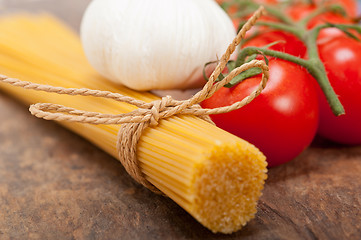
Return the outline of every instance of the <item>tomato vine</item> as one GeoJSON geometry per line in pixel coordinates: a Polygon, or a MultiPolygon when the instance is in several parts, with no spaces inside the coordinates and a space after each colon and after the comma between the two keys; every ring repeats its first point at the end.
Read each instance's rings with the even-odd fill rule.
{"type": "MultiPolygon", "coordinates": [[[[309,72],[318,82],[328,101],[333,113],[337,116],[343,115],[346,112],[329,82],[324,65],[319,56],[317,44],[317,38],[321,30],[327,28],[337,28],[347,33],[350,30],[354,30],[361,34],[361,28],[359,25],[351,24],[333,24],[327,23],[320,25],[318,25],[311,29],[307,29],[308,22],[315,17],[326,12],[338,10],[339,12],[340,6],[338,5],[330,5],[325,8],[316,9],[300,21],[295,21],[286,15],[281,11],[275,7],[267,6],[265,8],[269,15],[279,20],[279,22],[263,21],[259,21],[256,25],[284,31],[290,33],[300,39],[307,46],[307,51],[308,59],[303,59],[280,51],[276,51],[261,47],[247,47],[241,50],[238,59],[236,67],[243,63],[247,57],[261,52],[266,55],[293,62],[306,68],[309,72]]],[[[253,9],[259,5],[253,2],[246,1],[246,7],[253,9]]]]}

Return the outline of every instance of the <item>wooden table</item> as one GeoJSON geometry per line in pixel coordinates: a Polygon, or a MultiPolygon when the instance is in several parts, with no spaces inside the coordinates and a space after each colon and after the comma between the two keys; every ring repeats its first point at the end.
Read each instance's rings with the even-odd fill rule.
{"type": "MultiPolygon", "coordinates": [[[[334,144],[318,138],[311,147],[292,162],[270,170],[263,196],[259,203],[257,217],[246,226],[243,230],[231,235],[213,234],[198,223],[182,209],[169,199],[154,194],[135,183],[125,172],[119,162],[81,138],[54,123],[36,119],[29,114],[27,108],[0,91],[0,239],[241,239],[361,239],[361,146],[349,147],[334,144]]],[[[1,12],[8,12],[21,9],[36,11],[47,10],[62,18],[77,30],[82,13],[89,0],[47,0],[40,1],[6,0],[1,2],[5,7],[1,12]]]]}

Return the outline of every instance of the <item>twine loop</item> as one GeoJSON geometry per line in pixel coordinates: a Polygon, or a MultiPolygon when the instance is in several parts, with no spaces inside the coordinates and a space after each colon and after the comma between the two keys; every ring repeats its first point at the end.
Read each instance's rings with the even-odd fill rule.
{"type": "Polygon", "coordinates": [[[118,134],[117,141],[117,147],[119,154],[119,159],[126,170],[135,180],[156,193],[160,191],[148,181],[140,169],[137,157],[137,148],[138,142],[144,130],[149,127],[156,127],[162,119],[181,114],[195,115],[211,123],[210,114],[217,114],[229,112],[240,108],[246,105],[259,95],[265,87],[269,77],[269,71],[268,67],[264,61],[257,60],[253,60],[238,67],[231,71],[223,80],[216,82],[216,80],[225,67],[231,55],[244,37],[246,33],[264,13],[264,8],[260,7],[246,23],[239,32],[237,36],[228,47],[203,89],[187,100],[180,101],[174,100],[171,96],[167,96],[155,101],[149,103],[120,94],[107,91],[95,90],[84,88],[67,88],[44,85],[23,81],[5,76],[0,75],[0,81],[16,86],[28,89],[61,94],[71,95],[90,96],[111,99],[133,105],[139,108],[131,112],[119,114],[107,114],[85,111],[72,108],[57,104],[45,103],[37,103],[30,106],[29,111],[36,117],[48,120],[64,121],[94,124],[121,124],[118,134]],[[228,106],[211,109],[202,109],[199,105],[200,102],[210,97],[217,91],[232,80],[238,74],[254,67],[259,67],[262,71],[262,79],[256,90],[240,101],[228,106]]]}

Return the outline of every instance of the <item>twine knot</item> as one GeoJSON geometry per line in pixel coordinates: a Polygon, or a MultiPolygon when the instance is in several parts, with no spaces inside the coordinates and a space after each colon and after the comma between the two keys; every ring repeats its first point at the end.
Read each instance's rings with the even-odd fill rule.
{"type": "Polygon", "coordinates": [[[159,100],[153,102],[153,106],[151,108],[150,126],[153,127],[157,126],[159,122],[160,117],[160,113],[168,107],[172,106],[173,102],[173,99],[171,98],[172,97],[168,95],[159,100]]]}
{"type": "Polygon", "coordinates": [[[149,103],[120,94],[107,91],[95,90],[84,88],[67,88],[44,85],[27,82],[5,76],[0,76],[0,81],[22,88],[61,94],[88,96],[106,98],[136,106],[139,108],[131,112],[114,115],[80,110],[56,104],[46,103],[39,103],[31,105],[29,110],[34,116],[48,120],[63,121],[96,124],[121,124],[118,134],[117,143],[117,147],[119,154],[119,159],[129,174],[138,182],[153,191],[160,192],[146,178],[139,167],[137,156],[137,145],[139,140],[145,129],[149,127],[156,127],[159,123],[161,119],[168,118],[175,115],[182,114],[194,115],[212,123],[209,115],[229,112],[240,108],[246,105],[259,95],[265,87],[269,77],[269,71],[268,67],[264,61],[257,60],[253,60],[238,67],[231,71],[223,80],[216,82],[218,77],[225,67],[237,45],[239,45],[246,32],[253,26],[258,18],[262,16],[264,10],[261,6],[246,23],[239,32],[237,36],[228,47],[203,89],[187,100],[180,101],[172,99],[170,95],[149,103]],[[228,106],[211,109],[202,109],[198,104],[208,98],[242,72],[255,67],[260,68],[263,72],[261,81],[257,89],[240,101],[228,106]]]}

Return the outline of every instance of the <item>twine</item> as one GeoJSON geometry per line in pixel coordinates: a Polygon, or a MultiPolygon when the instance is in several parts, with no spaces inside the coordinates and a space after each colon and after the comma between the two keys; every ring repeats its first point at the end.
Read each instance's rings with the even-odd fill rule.
{"type": "Polygon", "coordinates": [[[209,80],[201,90],[188,100],[178,101],[169,96],[163,98],[149,103],[116,93],[105,91],[80,88],[82,89],[57,87],[32,83],[0,75],[0,81],[22,88],[60,94],[89,96],[112,99],[116,101],[131,104],[139,108],[131,112],[116,115],[85,111],[80,110],[56,104],[46,103],[37,103],[30,106],[30,110],[31,114],[39,118],[50,120],[97,124],[121,124],[117,139],[117,147],[119,154],[119,159],[126,170],[134,179],[152,191],[159,192],[157,188],[149,182],[139,168],[136,154],[137,150],[137,144],[144,130],[148,127],[154,127],[158,125],[159,120],[180,114],[195,115],[209,122],[213,123],[209,117],[210,114],[215,114],[226,113],[240,108],[246,105],[259,95],[265,87],[269,77],[269,70],[264,61],[256,60],[246,63],[230,72],[223,80],[216,83],[216,80],[226,65],[229,60],[231,55],[244,37],[246,33],[264,13],[264,8],[260,7],[242,28],[234,40],[228,47],[209,79],[209,80]],[[222,107],[211,109],[203,109],[197,104],[210,97],[217,91],[232,80],[238,74],[254,67],[260,67],[263,73],[261,81],[257,89],[244,99],[229,106],[222,107]]]}

